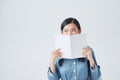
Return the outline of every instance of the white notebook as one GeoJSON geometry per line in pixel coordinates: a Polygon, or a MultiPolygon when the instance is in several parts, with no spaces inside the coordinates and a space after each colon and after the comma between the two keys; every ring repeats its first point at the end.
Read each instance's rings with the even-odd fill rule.
{"type": "Polygon", "coordinates": [[[55,35],[55,49],[56,49],[60,48],[62,53],[62,58],[78,58],[83,57],[82,52],[82,48],[87,46],[87,41],[86,34],[84,33],[80,34],[70,35],[60,35],[62,34],[55,35]]]}

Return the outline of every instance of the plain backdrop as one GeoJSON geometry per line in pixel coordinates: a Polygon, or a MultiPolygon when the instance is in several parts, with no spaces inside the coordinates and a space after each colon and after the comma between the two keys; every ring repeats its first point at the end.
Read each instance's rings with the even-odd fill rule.
{"type": "Polygon", "coordinates": [[[55,49],[54,48],[54,35],[56,34],[60,34],[60,26],[62,21],[66,18],[70,17],[74,17],[78,19],[80,23],[82,28],[82,32],[86,33],[87,35],[88,42],[89,46],[93,48],[94,50],[97,61],[101,68],[102,75],[102,79],[105,80],[120,80],[120,68],[120,64],[119,60],[120,56],[120,1],[118,0],[0,0],[0,80],[47,80],[47,71],[49,66],[50,52],[55,49]]]}

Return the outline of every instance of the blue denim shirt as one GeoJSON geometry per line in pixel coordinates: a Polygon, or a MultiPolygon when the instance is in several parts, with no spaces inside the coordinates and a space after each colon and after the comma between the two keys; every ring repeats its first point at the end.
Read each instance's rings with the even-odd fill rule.
{"type": "Polygon", "coordinates": [[[54,73],[51,73],[50,68],[48,68],[48,74],[47,72],[48,76],[48,80],[61,80],[59,79],[64,80],[99,80],[99,78],[101,75],[99,64],[98,66],[95,58],[94,52],[92,52],[92,55],[95,62],[95,67],[93,70],[88,63],[87,59],[86,57],[85,61],[81,61],[77,58],[73,59],[64,59],[63,64],[62,62],[62,66],[60,66],[58,62],[59,62],[60,58],[57,58],[55,62],[55,69],[54,73]]]}

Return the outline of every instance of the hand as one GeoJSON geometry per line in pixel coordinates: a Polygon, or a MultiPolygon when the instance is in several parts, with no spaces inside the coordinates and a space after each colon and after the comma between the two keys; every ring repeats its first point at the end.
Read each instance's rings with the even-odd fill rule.
{"type": "Polygon", "coordinates": [[[92,50],[87,46],[88,47],[84,47],[83,50],[83,55],[86,59],[86,56],[90,62],[90,65],[93,70],[95,67],[94,58],[93,60],[92,54],[92,50]]]}
{"type": "Polygon", "coordinates": [[[61,57],[62,55],[61,56],[62,52],[61,54],[60,49],[56,49],[58,50],[55,50],[51,52],[50,65],[50,69],[52,73],[54,72],[55,68],[54,63],[57,57],[61,57]]]}
{"type": "Polygon", "coordinates": [[[50,60],[53,64],[54,62],[57,57],[61,57],[62,55],[61,56],[62,52],[61,54],[60,49],[57,49],[51,52],[51,60],[50,60]]]}
{"type": "Polygon", "coordinates": [[[86,57],[89,59],[93,58],[92,57],[92,50],[87,46],[88,47],[84,47],[83,50],[83,55],[86,59],[86,57]]]}

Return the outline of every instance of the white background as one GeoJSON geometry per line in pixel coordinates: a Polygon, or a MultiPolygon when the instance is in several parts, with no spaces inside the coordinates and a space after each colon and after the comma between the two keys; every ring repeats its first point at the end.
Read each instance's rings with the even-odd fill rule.
{"type": "Polygon", "coordinates": [[[120,80],[120,68],[120,64],[119,60],[120,56],[120,31],[120,1],[118,0],[0,0],[0,80],[47,80],[47,71],[49,64],[49,60],[50,52],[55,49],[54,48],[54,35],[60,33],[60,27],[61,23],[65,18],[70,17],[74,17],[78,19],[82,27],[82,32],[83,32],[87,33],[88,41],[89,45],[94,49],[96,57],[98,63],[101,67],[102,76],[103,80],[120,80]]]}

